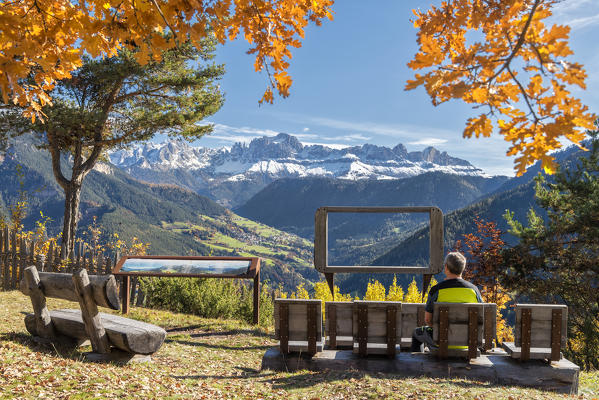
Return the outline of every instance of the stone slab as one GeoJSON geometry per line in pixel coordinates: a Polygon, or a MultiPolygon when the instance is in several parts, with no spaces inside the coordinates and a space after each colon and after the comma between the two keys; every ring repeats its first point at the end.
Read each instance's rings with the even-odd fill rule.
{"type": "Polygon", "coordinates": [[[281,371],[310,370],[314,371],[331,370],[343,371],[356,370],[371,373],[383,372],[404,376],[425,376],[441,378],[459,378],[502,385],[521,386],[570,394],[578,394],[579,367],[565,359],[550,364],[539,360],[534,360],[524,363],[512,359],[504,351],[490,352],[470,361],[457,359],[439,360],[427,353],[412,353],[406,352],[398,353],[394,359],[383,356],[371,356],[363,358],[349,350],[325,350],[312,357],[294,354],[284,355],[275,347],[266,351],[262,361],[262,369],[281,371]]]}

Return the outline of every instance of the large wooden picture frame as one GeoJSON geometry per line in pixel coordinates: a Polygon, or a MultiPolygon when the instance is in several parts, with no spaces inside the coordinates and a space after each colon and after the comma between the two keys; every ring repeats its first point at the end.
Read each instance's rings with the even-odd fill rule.
{"type": "Polygon", "coordinates": [[[254,279],[253,292],[254,297],[253,300],[254,313],[253,318],[254,325],[259,322],[260,269],[260,257],[245,257],[193,256],[124,256],[119,259],[113,271],[114,276],[123,276],[122,299],[122,311],[124,315],[128,313],[130,298],[130,279],[132,276],[137,277],[184,277],[207,278],[251,279],[254,279]],[[131,259],[147,260],[155,261],[159,264],[161,260],[168,261],[183,261],[190,265],[194,261],[230,261],[247,262],[247,269],[240,273],[205,273],[183,272],[152,272],[140,270],[124,270],[125,263],[131,259]]]}
{"type": "Polygon", "coordinates": [[[316,210],[315,217],[314,260],[315,269],[324,274],[345,273],[403,273],[433,275],[442,271],[443,267],[443,212],[437,207],[432,206],[394,207],[369,207],[336,206],[332,207],[321,207],[316,210]],[[428,213],[430,222],[430,234],[429,249],[430,261],[428,266],[328,266],[328,213],[428,213]]]}

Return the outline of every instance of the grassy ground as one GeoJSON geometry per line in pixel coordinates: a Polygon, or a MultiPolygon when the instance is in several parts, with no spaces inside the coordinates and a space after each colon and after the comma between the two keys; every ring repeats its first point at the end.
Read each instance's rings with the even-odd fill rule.
{"type": "MultiPolygon", "coordinates": [[[[506,399],[530,398],[534,399],[599,398],[599,373],[581,373],[580,396],[566,396],[529,389],[496,386],[468,381],[424,378],[400,378],[387,374],[365,375],[355,371],[339,372],[313,372],[277,373],[270,371],[260,371],[261,359],[265,351],[276,343],[270,333],[236,321],[210,320],[187,315],[138,308],[134,308],[129,316],[165,327],[168,333],[166,342],[154,356],[152,363],[123,366],[85,362],[81,353],[92,350],[88,347],[74,349],[63,346],[37,344],[26,331],[23,322],[24,312],[31,312],[30,300],[18,292],[0,292],[0,399],[26,398],[67,399],[93,398],[114,399],[134,398],[195,399],[245,398],[252,399],[375,399],[380,398],[423,399],[427,398],[506,399]]],[[[79,306],[70,302],[48,299],[49,309],[79,306]]]]}

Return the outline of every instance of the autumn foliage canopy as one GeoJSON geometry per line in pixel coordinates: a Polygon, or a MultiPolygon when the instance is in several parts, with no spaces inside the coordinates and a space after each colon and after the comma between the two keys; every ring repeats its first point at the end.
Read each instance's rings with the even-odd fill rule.
{"type": "Polygon", "coordinates": [[[211,32],[221,44],[242,35],[250,45],[248,53],[255,55],[255,70],[268,72],[269,82],[261,101],[272,102],[274,91],[284,97],[288,95],[292,80],[286,71],[291,57],[291,48],[300,47],[305,27],[311,22],[319,25],[324,18],[332,19],[331,0],[146,0],[142,1],[128,0],[7,0],[0,3],[0,89],[4,103],[12,102],[27,108],[27,117],[43,117],[40,108],[51,100],[48,94],[58,79],[70,78],[70,73],[82,65],[82,57],[86,53],[92,56],[114,56],[120,48],[125,47],[136,50],[137,61],[143,64],[152,58],[159,62],[161,52],[189,40],[200,49],[201,41],[211,32]],[[34,81],[24,81],[31,73],[34,81]]]}
{"type": "Polygon", "coordinates": [[[542,160],[546,172],[552,173],[555,168],[553,158],[547,153],[561,147],[559,140],[565,138],[578,145],[585,137],[585,130],[593,130],[596,117],[568,89],[568,84],[584,88],[587,75],[582,65],[567,59],[573,53],[568,44],[570,27],[562,25],[546,26],[546,21],[556,0],[449,0],[425,12],[415,11],[414,26],[419,29],[418,36],[419,51],[408,65],[414,70],[424,70],[406,83],[409,90],[423,85],[435,105],[454,99],[460,99],[481,111],[479,115],[468,119],[463,133],[464,137],[490,137],[495,125],[499,132],[511,145],[507,155],[516,155],[516,170],[519,175],[537,160],[542,160]]]}

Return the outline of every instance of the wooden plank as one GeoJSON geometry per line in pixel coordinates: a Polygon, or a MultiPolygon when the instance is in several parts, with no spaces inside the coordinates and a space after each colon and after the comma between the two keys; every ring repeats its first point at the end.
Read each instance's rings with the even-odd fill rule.
{"type": "Polygon", "coordinates": [[[484,347],[485,351],[491,350],[493,347],[493,341],[496,336],[496,304],[494,308],[490,305],[484,308],[484,347]]]}
{"type": "Polygon", "coordinates": [[[15,289],[17,286],[18,261],[17,248],[17,242],[16,231],[13,230],[11,233],[11,247],[12,245],[11,253],[12,275],[11,289],[15,289]]]}
{"type": "Polygon", "coordinates": [[[527,308],[523,308],[521,311],[521,360],[526,361],[530,359],[531,335],[531,310],[527,308]]]}
{"type": "Polygon", "coordinates": [[[91,342],[94,352],[104,354],[110,352],[110,346],[107,335],[103,326],[101,318],[99,314],[97,306],[94,300],[92,286],[87,273],[85,269],[80,269],[74,273],[72,277],[76,292],[78,296],[81,310],[81,317],[84,322],[86,330],[91,342]]]}
{"type": "Polygon", "coordinates": [[[552,319],[551,342],[551,361],[559,361],[561,357],[560,358],[561,348],[561,339],[563,327],[562,326],[562,310],[558,308],[554,308],[552,311],[552,319]]]}
{"type": "Polygon", "coordinates": [[[478,343],[478,308],[474,307],[470,307],[468,311],[469,311],[468,336],[468,361],[477,357],[478,343]]]}
{"type": "Polygon", "coordinates": [[[55,271],[54,266],[54,260],[53,256],[54,252],[54,241],[50,241],[49,249],[48,252],[46,260],[47,264],[47,266],[46,270],[49,272],[55,271]]]}
{"type": "Polygon", "coordinates": [[[130,297],[130,305],[133,305],[135,300],[136,292],[137,294],[138,277],[134,276],[131,278],[130,297]]]}
{"type": "Polygon", "coordinates": [[[397,308],[394,306],[388,306],[386,312],[387,320],[386,322],[387,336],[386,340],[387,344],[387,356],[394,358],[396,354],[397,332],[397,308]]]}
{"type": "Polygon", "coordinates": [[[359,354],[363,357],[367,355],[368,329],[368,306],[365,304],[355,304],[357,314],[357,318],[355,319],[357,323],[357,340],[359,348],[359,354]]]}
{"type": "Polygon", "coordinates": [[[279,331],[279,343],[280,349],[283,354],[289,354],[289,304],[285,303],[279,303],[279,311],[280,315],[278,320],[280,328],[279,331]]]}
{"type": "MultiPolygon", "coordinates": [[[[552,327],[552,309],[558,309],[562,310],[562,326],[567,327],[567,306],[563,305],[543,304],[516,304],[516,311],[515,340],[515,346],[521,346],[521,310],[524,308],[531,310],[531,347],[551,347],[551,338],[550,334],[552,327]]],[[[562,329],[561,344],[562,349],[567,343],[567,329],[562,329]]]]}
{"type": "Polygon", "coordinates": [[[412,335],[414,329],[424,325],[424,303],[402,303],[401,310],[401,316],[402,320],[401,329],[401,338],[410,338],[410,342],[412,335]]]}
{"type": "MultiPolygon", "coordinates": [[[[151,354],[156,352],[163,343],[166,337],[166,331],[160,327],[155,325],[122,317],[118,315],[99,313],[101,321],[109,340],[110,344],[126,352],[137,354],[151,354]]],[[[87,333],[82,319],[80,310],[71,309],[51,310],[50,315],[57,333],[66,336],[81,340],[88,339],[87,333]]],[[[33,314],[28,314],[25,319],[27,330],[31,333],[35,335],[35,327],[31,322],[33,319],[33,314]]]]}
{"type": "Polygon", "coordinates": [[[313,356],[317,351],[316,347],[317,337],[317,315],[316,304],[309,304],[305,307],[307,307],[307,329],[308,353],[313,356]]]}
{"type": "Polygon", "coordinates": [[[34,322],[37,335],[44,338],[50,338],[55,337],[54,327],[48,310],[46,304],[46,299],[41,288],[40,279],[36,267],[31,266],[24,269],[24,280],[21,286],[26,286],[29,292],[34,312],[34,322]]]}
{"type": "Polygon", "coordinates": [[[4,285],[3,283],[4,290],[10,290],[10,274],[9,251],[9,238],[8,227],[5,226],[3,230],[3,251],[1,260],[3,264],[4,268],[4,285]]]}
{"type": "MultiPolygon", "coordinates": [[[[260,306],[260,271],[258,270],[254,278],[253,285],[253,324],[259,324],[260,306]]],[[[143,299],[144,294],[140,291],[140,297],[143,299]]]]}
{"type": "Polygon", "coordinates": [[[439,322],[439,326],[438,333],[439,337],[438,344],[439,342],[438,356],[441,360],[447,358],[448,345],[449,329],[449,310],[448,306],[442,306],[438,308],[439,322]]]}
{"type": "Polygon", "coordinates": [[[329,347],[332,349],[336,349],[337,345],[337,340],[336,342],[337,334],[337,317],[336,312],[337,306],[333,304],[327,305],[325,302],[326,314],[327,334],[329,338],[329,347]]]}
{"type": "Polygon", "coordinates": [[[130,296],[130,276],[128,275],[123,276],[121,291],[122,295],[121,303],[122,301],[122,314],[127,314],[129,310],[130,296]]]}
{"type": "Polygon", "coordinates": [[[442,212],[439,208],[433,207],[430,211],[430,230],[429,243],[430,265],[430,271],[427,273],[433,275],[443,271],[444,244],[444,237],[443,216],[442,212]]]}
{"type": "MultiPolygon", "coordinates": [[[[78,302],[79,300],[75,292],[75,288],[71,274],[65,273],[61,273],[39,272],[39,276],[45,297],[56,298],[78,302]]],[[[100,306],[110,308],[117,311],[120,307],[120,302],[117,289],[117,284],[113,275],[89,275],[88,277],[92,286],[92,292],[95,303],[100,306]]],[[[30,295],[26,285],[22,285],[21,292],[26,295],[30,295]]]]}
{"type": "Polygon", "coordinates": [[[25,240],[26,239],[22,237],[20,240],[19,253],[19,266],[18,271],[19,273],[17,279],[17,284],[19,284],[19,280],[23,278],[23,272],[25,268],[26,267],[30,265],[27,265],[28,260],[27,251],[27,245],[25,240]]]}
{"type": "Polygon", "coordinates": [[[327,211],[323,208],[318,208],[315,214],[315,225],[314,248],[314,264],[316,269],[321,272],[324,273],[328,265],[328,260],[327,256],[328,252],[328,220],[327,211]]]}

